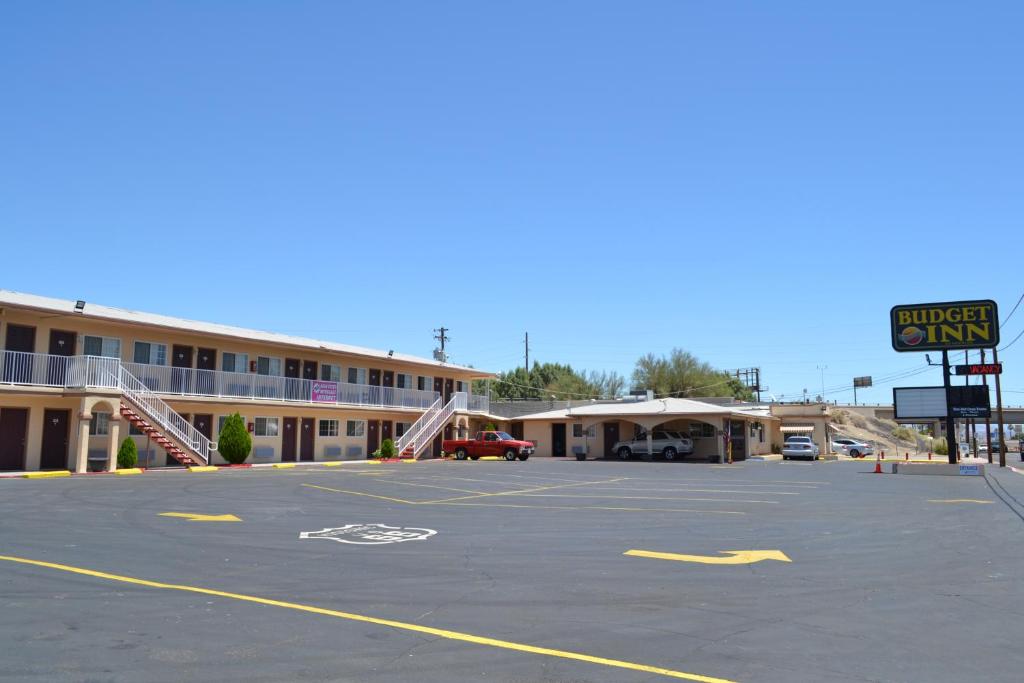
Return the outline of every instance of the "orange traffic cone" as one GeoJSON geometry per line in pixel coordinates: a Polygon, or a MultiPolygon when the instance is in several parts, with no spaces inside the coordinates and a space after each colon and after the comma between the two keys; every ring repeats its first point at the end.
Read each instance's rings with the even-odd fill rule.
{"type": "Polygon", "coordinates": [[[880,460],[877,456],[876,459],[876,465],[874,471],[874,473],[879,474],[883,474],[882,469],[880,464],[880,460]]]}

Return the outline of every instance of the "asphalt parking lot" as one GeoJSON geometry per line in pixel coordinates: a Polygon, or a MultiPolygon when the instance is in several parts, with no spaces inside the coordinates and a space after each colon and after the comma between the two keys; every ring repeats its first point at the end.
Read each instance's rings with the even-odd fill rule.
{"type": "Polygon", "coordinates": [[[1024,611],[1024,477],[1008,469],[983,478],[874,475],[872,462],[692,464],[531,459],[526,462],[438,462],[111,476],[88,476],[49,480],[0,480],[0,679],[48,681],[367,681],[635,682],[678,679],[704,681],[1019,681],[1024,665],[1019,629],[1024,611]]]}

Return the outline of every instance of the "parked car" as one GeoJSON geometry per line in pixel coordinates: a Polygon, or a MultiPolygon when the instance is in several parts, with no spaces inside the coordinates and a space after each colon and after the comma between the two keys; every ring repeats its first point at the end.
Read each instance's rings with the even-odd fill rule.
{"type": "Polygon", "coordinates": [[[808,458],[815,461],[820,454],[820,450],[810,437],[804,436],[793,436],[786,439],[784,443],[782,451],[783,459],[787,460],[791,458],[808,458]]]}
{"type": "MultiPolygon", "coordinates": [[[[692,455],[695,450],[691,439],[673,431],[655,430],[651,433],[653,454],[660,454],[667,460],[674,460],[680,456],[692,455]]],[[[628,460],[635,455],[648,455],[647,435],[644,433],[631,440],[616,442],[613,447],[613,451],[621,460],[628,460]]]]}
{"type": "Polygon", "coordinates": [[[863,457],[874,455],[874,451],[872,446],[866,443],[846,438],[838,438],[833,440],[832,445],[834,451],[854,458],[863,457]]]}
{"type": "Polygon", "coordinates": [[[442,449],[447,453],[454,453],[456,459],[461,460],[469,459],[476,460],[483,456],[499,456],[511,461],[517,459],[525,461],[534,453],[535,444],[529,441],[519,440],[504,432],[496,431],[483,431],[477,433],[473,439],[443,440],[442,449]]]}

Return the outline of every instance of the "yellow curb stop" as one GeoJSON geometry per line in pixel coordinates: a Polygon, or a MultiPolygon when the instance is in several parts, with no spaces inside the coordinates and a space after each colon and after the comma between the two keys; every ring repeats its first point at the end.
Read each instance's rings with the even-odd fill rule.
{"type": "Polygon", "coordinates": [[[215,472],[219,469],[214,466],[206,465],[208,466],[191,466],[187,469],[191,472],[215,472]]]}
{"type": "Polygon", "coordinates": [[[72,476],[69,470],[58,470],[56,471],[50,471],[30,472],[23,474],[23,478],[30,479],[55,478],[72,476]]]}

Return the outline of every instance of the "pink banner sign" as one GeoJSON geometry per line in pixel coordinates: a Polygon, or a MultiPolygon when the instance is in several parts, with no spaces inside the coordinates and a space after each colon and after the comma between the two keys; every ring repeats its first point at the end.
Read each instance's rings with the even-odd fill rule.
{"type": "Polygon", "coordinates": [[[338,398],[338,383],[330,381],[313,381],[311,387],[311,402],[336,403],[338,398]]]}

